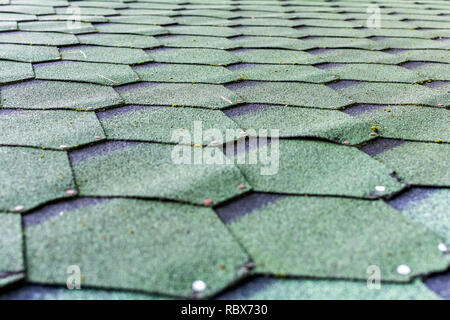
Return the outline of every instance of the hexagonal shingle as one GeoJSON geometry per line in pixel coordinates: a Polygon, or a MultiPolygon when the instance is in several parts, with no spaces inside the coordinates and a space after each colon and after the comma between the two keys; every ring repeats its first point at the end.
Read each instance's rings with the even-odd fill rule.
{"type": "Polygon", "coordinates": [[[354,147],[342,146],[327,142],[303,140],[279,140],[278,143],[274,142],[248,151],[244,154],[238,154],[236,160],[243,159],[247,160],[242,164],[238,163],[237,165],[255,190],[259,191],[280,193],[348,196],[370,198],[396,193],[405,186],[390,176],[392,171],[367,155],[354,147]],[[377,191],[375,186],[384,186],[383,191],[377,191]],[[250,159],[261,159],[255,164],[251,163],[250,159]],[[268,158],[264,162],[263,154],[268,158]]]}
{"type": "Polygon", "coordinates": [[[184,26],[177,25],[173,26],[167,27],[166,28],[170,34],[187,35],[195,35],[212,36],[229,37],[239,35],[240,33],[232,28],[228,27],[220,26],[184,26]]]}
{"type": "Polygon", "coordinates": [[[10,32],[4,32],[0,33],[0,43],[26,44],[39,45],[52,45],[56,46],[63,45],[74,44],[79,43],[77,39],[74,35],[61,33],[30,32],[26,31],[14,31],[10,32]]]}
{"type": "MultiPolygon", "coordinates": [[[[67,280],[67,267],[75,263],[79,266],[83,279],[81,285],[125,289],[139,289],[145,291],[187,297],[193,296],[192,283],[200,279],[206,283],[207,289],[199,295],[203,296],[214,294],[241,277],[239,270],[249,259],[245,253],[211,209],[173,203],[125,199],[114,199],[99,202],[95,200],[72,210],[65,210],[62,216],[57,215],[36,224],[32,223],[26,226],[28,276],[33,282],[65,284],[67,280]],[[53,244],[58,241],[58,247],[53,244]]],[[[52,212],[51,207],[46,210],[52,212]]]]}
{"type": "Polygon", "coordinates": [[[231,71],[223,67],[219,66],[191,65],[193,64],[170,64],[154,63],[135,67],[134,70],[142,80],[152,82],[183,82],[206,83],[217,84],[231,82],[240,79],[240,77],[231,71]]]}
{"type": "Polygon", "coordinates": [[[72,178],[72,173],[66,152],[64,152],[17,147],[0,147],[0,160],[2,164],[2,168],[0,171],[0,210],[7,211],[14,211],[27,210],[34,207],[51,200],[62,198],[70,196],[65,192],[75,188],[72,178]]]}
{"type": "Polygon", "coordinates": [[[272,48],[283,49],[302,50],[309,49],[313,47],[308,42],[297,39],[292,38],[274,37],[260,37],[244,36],[240,36],[242,37],[234,38],[233,41],[234,47],[239,48],[265,48],[263,49],[272,48]]]}
{"type": "Polygon", "coordinates": [[[429,88],[416,84],[382,83],[374,83],[363,82],[337,90],[342,94],[347,96],[355,102],[365,104],[417,104],[433,106],[443,105],[444,106],[450,105],[450,94],[443,90],[429,88]]]}
{"type": "Polygon", "coordinates": [[[412,71],[402,67],[393,65],[371,64],[345,64],[326,69],[328,72],[333,74],[343,80],[354,80],[367,81],[386,82],[419,83],[429,79],[421,73],[412,71]]]}
{"type": "Polygon", "coordinates": [[[434,80],[449,81],[450,79],[450,65],[447,63],[425,63],[421,65],[420,65],[416,68],[411,69],[411,71],[417,72],[422,75],[426,77],[428,79],[434,80]]]}
{"type": "Polygon", "coordinates": [[[36,19],[36,15],[19,14],[15,13],[0,13],[0,21],[25,21],[34,20],[36,19]]]}
{"type": "Polygon", "coordinates": [[[250,129],[261,130],[280,129],[279,133],[280,137],[312,137],[326,139],[340,143],[359,144],[372,138],[369,134],[373,132],[369,124],[351,117],[336,110],[319,110],[308,108],[289,107],[270,105],[247,105],[242,107],[233,108],[224,112],[229,116],[239,125],[246,130],[250,129]]]}
{"type": "Polygon", "coordinates": [[[448,159],[450,152],[450,145],[448,144],[413,142],[406,142],[401,145],[386,151],[376,156],[376,159],[380,160],[385,165],[391,169],[396,171],[399,177],[404,179],[408,184],[435,186],[450,186],[450,173],[448,159]]]}
{"type": "Polygon", "coordinates": [[[375,265],[381,270],[383,280],[408,282],[414,276],[446,269],[450,261],[436,248],[442,239],[425,227],[405,219],[402,214],[396,211],[382,201],[370,201],[336,198],[298,197],[287,197],[251,212],[228,225],[232,232],[254,260],[258,272],[290,275],[367,280],[367,267],[375,265]],[[408,265],[412,272],[406,276],[396,272],[399,265],[408,265]]]}
{"type": "Polygon", "coordinates": [[[37,80],[23,83],[5,86],[1,87],[1,94],[3,107],[7,108],[22,109],[20,108],[31,109],[82,109],[91,108],[95,109],[118,105],[124,102],[112,88],[93,84],[66,82],[37,80]]]}
{"type": "Polygon", "coordinates": [[[65,21],[34,21],[32,22],[23,22],[19,24],[20,30],[29,31],[57,32],[73,33],[74,34],[90,32],[94,32],[95,30],[91,23],[84,23],[80,22],[79,24],[73,23],[68,23],[65,21]]]}
{"type": "Polygon", "coordinates": [[[130,34],[139,34],[153,36],[151,35],[156,35],[167,34],[167,30],[160,26],[155,25],[141,24],[143,25],[137,24],[132,24],[110,23],[105,24],[96,24],[95,27],[100,33],[110,33],[125,34],[123,33],[130,34]]]}
{"type": "Polygon", "coordinates": [[[332,73],[310,66],[286,65],[271,65],[267,64],[263,65],[253,64],[241,64],[239,65],[233,65],[228,68],[233,71],[243,79],[263,81],[297,81],[304,82],[323,83],[338,79],[332,73]]]}
{"type": "Polygon", "coordinates": [[[337,108],[342,107],[350,103],[344,96],[322,84],[297,83],[287,82],[261,82],[245,81],[244,83],[240,83],[228,85],[227,88],[230,89],[238,95],[247,103],[278,104],[306,107],[325,108],[337,108]]]}
{"type": "Polygon", "coordinates": [[[323,59],[323,61],[331,63],[375,63],[392,64],[396,64],[405,61],[405,58],[398,56],[398,55],[386,53],[381,51],[366,50],[356,49],[316,49],[309,52],[319,58],[323,59]]]}
{"type": "MultiPolygon", "coordinates": [[[[213,110],[189,108],[158,107],[142,106],[127,106],[105,111],[98,114],[103,127],[109,138],[120,140],[129,140],[148,141],[170,143],[174,143],[172,137],[175,130],[187,130],[193,133],[196,120],[205,132],[202,142],[191,141],[192,144],[208,145],[215,140],[217,145],[222,142],[226,142],[226,130],[231,129],[241,131],[236,124],[219,110],[213,110]],[[218,129],[224,140],[221,140],[213,135],[209,137],[205,135],[208,129],[218,129]]],[[[236,138],[232,137],[231,142],[236,138]]]]}
{"type": "Polygon", "coordinates": [[[238,46],[235,42],[227,38],[220,37],[200,36],[171,35],[169,36],[160,37],[159,40],[164,46],[171,47],[176,47],[180,48],[183,47],[187,48],[191,47],[196,48],[204,48],[227,49],[234,48],[238,46]]]}
{"type": "Polygon", "coordinates": [[[401,51],[396,54],[401,57],[408,61],[423,61],[438,62],[447,63],[450,59],[450,52],[447,50],[404,50],[406,51],[401,51]]]}
{"type": "Polygon", "coordinates": [[[289,50],[267,49],[236,49],[238,50],[229,51],[241,61],[247,63],[258,63],[281,64],[311,64],[318,63],[322,61],[321,59],[315,56],[303,51],[289,50]]]}
{"type": "Polygon", "coordinates": [[[401,199],[403,195],[391,201],[390,204],[394,203],[398,201],[402,208],[399,208],[405,216],[415,222],[423,224],[445,239],[444,243],[448,244],[450,240],[450,213],[448,209],[450,205],[450,189],[440,188],[413,188],[404,194],[405,198],[401,199]]]}
{"type": "Polygon", "coordinates": [[[66,47],[60,49],[62,59],[69,60],[110,63],[131,64],[135,64],[152,61],[152,58],[141,49],[106,47],[81,45],[83,46],[66,47]]]}
{"type": "Polygon", "coordinates": [[[41,64],[34,64],[34,70],[36,75],[36,79],[53,80],[63,80],[87,82],[108,85],[118,85],[135,82],[139,79],[137,75],[128,65],[121,65],[101,63],[82,62],[72,61],[60,61],[56,62],[53,62],[41,64]]]}
{"type": "MultiPolygon", "coordinates": [[[[440,140],[446,142],[450,142],[450,116],[448,110],[435,108],[425,108],[421,106],[404,105],[400,106],[384,106],[380,105],[373,109],[368,106],[366,112],[364,107],[361,108],[362,112],[356,115],[358,118],[363,120],[372,126],[376,126],[378,130],[378,136],[388,138],[425,141],[432,142],[440,140]]],[[[352,108],[347,110],[351,112],[352,108]]]]}
{"type": "Polygon", "coordinates": [[[29,79],[34,77],[33,69],[30,63],[13,62],[7,61],[0,61],[0,84],[2,83],[15,82],[21,80],[29,79]]]}
{"type": "Polygon", "coordinates": [[[200,84],[185,84],[163,83],[143,83],[139,84],[134,84],[117,88],[117,90],[123,98],[127,104],[163,105],[195,106],[209,108],[225,108],[242,101],[236,94],[220,85],[200,84]]]}
{"type": "Polygon", "coordinates": [[[0,44],[0,58],[3,59],[20,61],[27,62],[40,62],[60,59],[58,48],[54,47],[38,46],[20,45],[14,44],[0,44]]]}
{"type": "Polygon", "coordinates": [[[97,33],[89,34],[79,35],[78,38],[81,44],[93,45],[97,45],[117,47],[144,48],[148,48],[157,47],[160,45],[159,41],[154,38],[150,36],[138,35],[121,34],[97,33]]]}
{"type": "Polygon", "coordinates": [[[147,53],[151,56],[158,62],[179,63],[183,63],[215,65],[226,65],[240,61],[237,59],[227,51],[223,50],[211,49],[204,49],[182,48],[167,48],[158,48],[147,51],[147,53]]]}
{"type": "Polygon", "coordinates": [[[169,199],[198,204],[203,204],[204,199],[210,199],[216,204],[247,191],[238,188],[238,184],[246,184],[245,179],[234,165],[225,163],[225,159],[219,148],[210,148],[202,152],[202,148],[184,147],[162,144],[144,143],[111,142],[89,148],[85,148],[71,153],[72,163],[81,194],[93,196],[125,196],[169,199]],[[212,157],[223,164],[213,162],[208,165],[206,156],[212,157]]]}
{"type": "Polygon", "coordinates": [[[4,31],[15,30],[17,29],[17,23],[14,21],[4,21],[0,22],[0,31],[4,31]]]}
{"type": "Polygon", "coordinates": [[[128,16],[112,16],[107,18],[111,22],[115,22],[125,24],[138,24],[159,25],[174,24],[175,22],[173,18],[162,16],[148,16],[142,15],[130,16],[126,15],[128,16]]]}
{"type": "Polygon", "coordinates": [[[69,147],[73,147],[96,141],[96,137],[104,138],[103,130],[94,112],[85,113],[81,113],[73,111],[65,111],[53,110],[49,111],[37,110],[4,110],[0,109],[0,131],[3,133],[0,137],[0,144],[9,145],[30,146],[50,148],[59,148],[63,145],[69,147]]]}

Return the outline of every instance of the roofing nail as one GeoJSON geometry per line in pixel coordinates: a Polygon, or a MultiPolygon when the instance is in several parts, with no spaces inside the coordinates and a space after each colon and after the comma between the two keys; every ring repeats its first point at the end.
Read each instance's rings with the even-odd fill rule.
{"type": "Polygon", "coordinates": [[[16,205],[18,206],[14,207],[14,211],[16,212],[20,212],[24,210],[24,206],[22,205],[16,205]]]}
{"type": "Polygon", "coordinates": [[[406,265],[399,265],[397,268],[397,272],[402,275],[408,275],[411,271],[410,267],[406,265]]]}
{"type": "Polygon", "coordinates": [[[377,134],[374,132],[369,133],[370,136],[375,136],[377,134]]]}
{"type": "Polygon", "coordinates": [[[89,110],[87,111],[92,110],[93,110],[93,107],[87,107],[86,110],[89,110]]]}
{"type": "Polygon", "coordinates": [[[75,195],[76,193],[76,191],[72,189],[70,189],[66,191],[66,194],[71,195],[75,195]]]}
{"type": "Polygon", "coordinates": [[[240,189],[246,189],[246,186],[242,184],[239,184],[238,187],[240,189]]]}
{"type": "Polygon", "coordinates": [[[214,202],[210,199],[208,198],[206,199],[204,199],[203,202],[205,205],[210,205],[214,202]]]}
{"type": "Polygon", "coordinates": [[[441,103],[437,105],[440,107],[444,105],[441,103]]]}
{"type": "Polygon", "coordinates": [[[375,190],[379,192],[383,192],[387,189],[386,188],[385,186],[377,186],[376,185],[375,190]]]}
{"type": "Polygon", "coordinates": [[[62,149],[66,149],[69,147],[66,145],[60,145],[60,148],[62,149]]]}
{"type": "Polygon", "coordinates": [[[197,292],[201,292],[205,290],[206,288],[206,283],[204,281],[200,280],[196,280],[192,283],[192,287],[193,291],[197,292]]]}
{"type": "Polygon", "coordinates": [[[218,142],[214,140],[215,141],[211,141],[212,146],[213,145],[217,145],[218,143],[218,142]]]}
{"type": "Polygon", "coordinates": [[[95,139],[101,139],[101,137],[99,136],[94,136],[95,139]]]}
{"type": "Polygon", "coordinates": [[[343,142],[344,144],[349,145],[351,143],[347,140],[343,142]]]}
{"type": "Polygon", "coordinates": [[[244,131],[241,131],[240,133],[241,135],[245,135],[248,134],[244,131]]]}
{"type": "Polygon", "coordinates": [[[62,211],[60,213],[59,211],[59,216],[61,216],[65,213],[62,211]]]}
{"type": "Polygon", "coordinates": [[[447,252],[448,250],[447,246],[443,243],[440,243],[438,246],[439,251],[443,252],[447,252]]]}

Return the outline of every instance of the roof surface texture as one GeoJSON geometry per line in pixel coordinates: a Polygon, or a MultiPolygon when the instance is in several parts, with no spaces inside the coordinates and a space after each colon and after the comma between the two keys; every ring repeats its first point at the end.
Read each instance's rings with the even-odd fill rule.
{"type": "Polygon", "coordinates": [[[128,0],[120,1],[0,0],[0,299],[160,299],[183,298],[268,299],[450,299],[450,256],[446,250],[450,242],[450,64],[450,1],[408,1],[204,0],[128,0]],[[67,290],[71,286],[80,284],[82,290],[67,290]]]}

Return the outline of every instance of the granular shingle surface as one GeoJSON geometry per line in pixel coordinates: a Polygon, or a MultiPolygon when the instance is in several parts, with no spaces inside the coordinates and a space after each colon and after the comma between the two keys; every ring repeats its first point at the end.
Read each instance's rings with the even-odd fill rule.
{"type": "Polygon", "coordinates": [[[125,1],[69,0],[0,0],[0,299],[162,299],[185,298],[262,299],[450,299],[449,261],[450,137],[450,2],[442,0],[401,1],[309,0],[228,0],[216,2],[205,0],[129,0],[125,1]],[[79,270],[82,290],[66,290],[68,270],[79,270]],[[367,281],[374,269],[381,272],[381,290],[368,290],[367,281]],[[380,8],[379,22],[368,6],[380,8]],[[195,293],[195,280],[206,287],[195,293]]]}

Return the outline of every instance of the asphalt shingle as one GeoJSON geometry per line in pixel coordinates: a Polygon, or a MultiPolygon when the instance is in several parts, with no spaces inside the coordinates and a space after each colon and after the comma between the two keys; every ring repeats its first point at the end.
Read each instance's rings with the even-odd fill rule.
{"type": "Polygon", "coordinates": [[[249,259],[211,209],[171,203],[125,199],[114,199],[100,202],[90,203],[74,210],[66,210],[63,215],[57,215],[39,223],[30,225],[25,228],[29,277],[33,282],[60,284],[65,284],[67,280],[66,268],[77,261],[83,279],[81,286],[109,287],[121,289],[135,289],[172,295],[188,297],[193,295],[192,282],[199,279],[206,283],[207,288],[200,296],[210,295],[222,289],[242,276],[239,272],[239,266],[243,266],[249,259]],[[54,242],[58,241],[59,245],[55,247],[54,242]]]}
{"type": "Polygon", "coordinates": [[[40,62],[47,61],[56,60],[60,59],[58,48],[54,47],[40,46],[32,46],[12,44],[0,44],[0,58],[2,59],[19,61],[28,62],[40,62]]]}
{"type": "Polygon", "coordinates": [[[1,94],[3,107],[17,109],[83,109],[92,108],[94,109],[117,105],[123,102],[117,93],[112,88],[93,84],[67,82],[53,81],[42,81],[38,80],[23,83],[10,85],[1,87],[1,94]]]}
{"type": "Polygon", "coordinates": [[[59,61],[57,62],[53,62],[34,65],[34,71],[36,75],[36,79],[51,80],[67,80],[85,82],[107,85],[120,85],[135,82],[139,79],[137,74],[127,65],[121,65],[101,63],[82,62],[72,61],[59,61]]]}
{"type": "Polygon", "coordinates": [[[77,183],[82,195],[97,196],[122,196],[177,200],[197,204],[204,204],[204,199],[211,199],[213,203],[219,203],[248,191],[237,188],[241,184],[246,184],[246,180],[235,165],[226,163],[224,156],[219,148],[209,148],[205,150],[197,147],[181,146],[175,148],[170,145],[147,143],[137,143],[111,142],[107,144],[84,149],[70,153],[77,183]]]}
{"type": "Polygon", "coordinates": [[[5,211],[17,211],[28,210],[41,204],[51,200],[73,196],[67,193],[68,190],[74,190],[75,186],[72,178],[72,174],[68,158],[65,152],[18,147],[0,147],[0,160],[2,165],[0,172],[0,210],[5,211]]]}
{"type": "Polygon", "coordinates": [[[102,128],[95,114],[90,112],[84,113],[72,111],[64,111],[54,110],[50,111],[36,110],[0,110],[0,130],[2,134],[0,137],[0,144],[5,145],[30,146],[60,149],[62,145],[68,148],[93,142],[98,140],[94,137],[105,138],[102,128]]]}
{"type": "Polygon", "coordinates": [[[257,272],[309,276],[367,280],[367,268],[373,265],[381,269],[383,280],[408,281],[413,277],[430,271],[445,270],[450,262],[437,248],[442,239],[425,227],[405,219],[402,214],[380,201],[365,201],[349,199],[306,197],[287,197],[260,209],[256,210],[229,224],[230,229],[247,251],[254,259],[257,272]],[[399,265],[408,265],[412,273],[405,275],[397,272],[399,265]]]}
{"type": "Polygon", "coordinates": [[[417,142],[405,142],[405,143],[386,151],[375,157],[388,167],[396,171],[399,177],[403,178],[407,183],[417,185],[446,186],[450,186],[450,173],[448,159],[450,152],[450,144],[425,143],[417,142]]]}
{"type": "Polygon", "coordinates": [[[78,46],[61,48],[61,57],[65,60],[71,60],[95,62],[129,64],[137,64],[152,61],[152,58],[141,49],[123,48],[93,46],[92,46],[82,45],[84,46],[78,46]]]}
{"type": "Polygon", "coordinates": [[[392,171],[367,155],[353,147],[343,146],[325,142],[302,140],[279,140],[257,148],[251,149],[244,154],[238,154],[236,160],[247,159],[243,164],[237,163],[243,174],[255,190],[259,191],[280,193],[299,194],[334,195],[371,198],[399,192],[404,186],[390,176],[392,171]],[[253,158],[260,159],[256,164],[249,161],[253,158]],[[383,186],[380,192],[376,186],[383,186]]]}
{"type": "Polygon", "coordinates": [[[446,1],[404,2],[373,2],[381,8],[380,26],[365,1],[249,0],[209,2],[205,0],[131,0],[115,1],[41,0],[0,0],[0,299],[157,299],[213,297],[287,299],[433,299],[450,297],[450,274],[431,275],[448,267],[449,129],[449,72],[450,6],[446,1]],[[79,263],[83,290],[65,290],[68,266],[79,263]],[[381,269],[381,290],[367,290],[368,267],[376,265],[381,269]],[[195,279],[204,281],[207,289],[194,293],[195,279]]]}
{"type": "Polygon", "coordinates": [[[117,88],[117,90],[127,104],[161,105],[190,106],[202,107],[211,109],[218,108],[225,108],[242,101],[236,94],[220,85],[202,84],[151,83],[141,83],[143,84],[130,85],[117,88]]]}
{"type": "MultiPolygon", "coordinates": [[[[129,106],[98,113],[102,126],[110,139],[123,140],[147,141],[169,143],[175,143],[179,141],[173,140],[174,130],[194,132],[196,126],[203,133],[202,141],[194,141],[191,138],[191,144],[209,145],[214,141],[216,145],[228,141],[226,135],[226,130],[241,131],[237,124],[231,120],[219,110],[212,110],[189,108],[167,107],[141,106],[129,106]],[[206,134],[211,128],[210,135],[206,134]],[[215,134],[217,129],[220,134],[215,134]]],[[[236,138],[232,137],[228,139],[232,141],[236,138]]]]}
{"type": "Polygon", "coordinates": [[[17,81],[29,79],[34,77],[33,69],[30,63],[13,62],[7,61],[0,61],[0,84],[11,82],[17,82],[17,81]]]}

